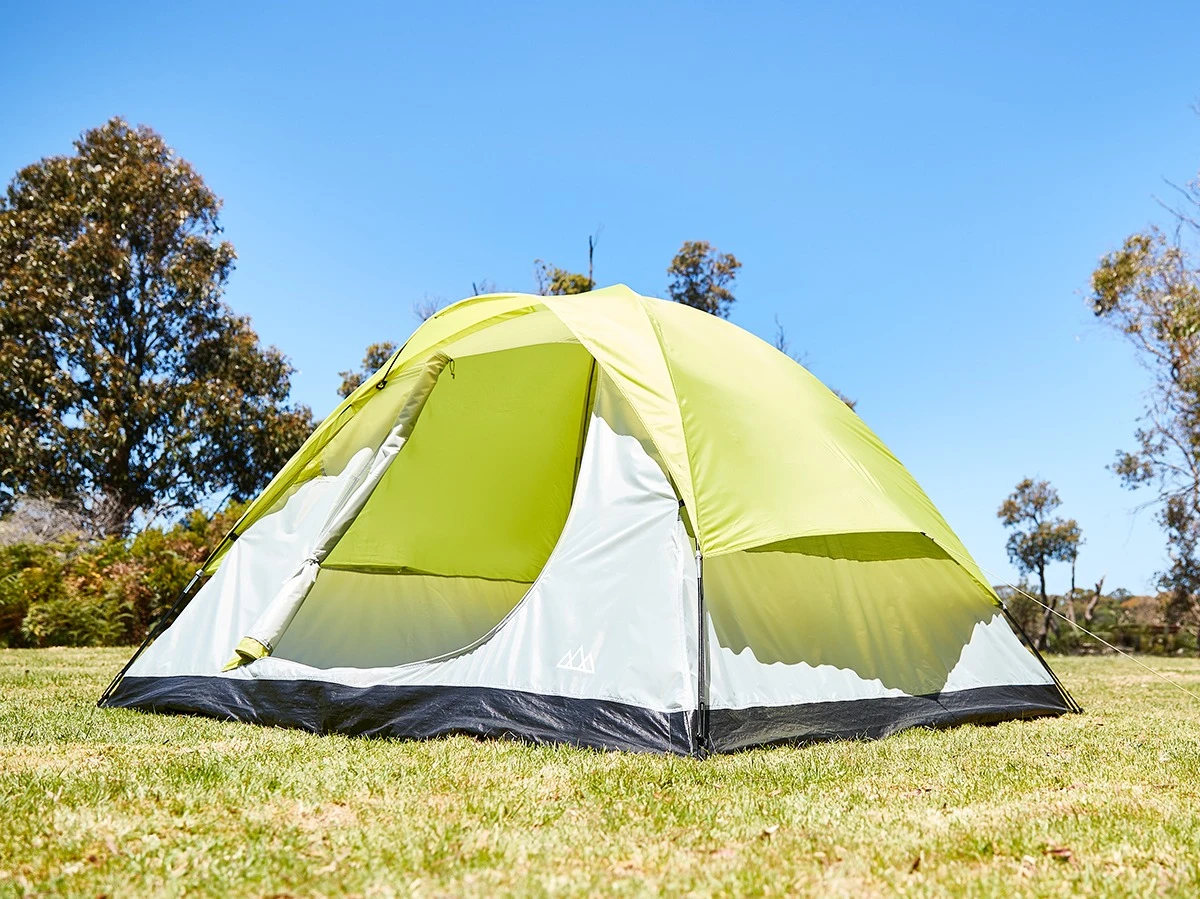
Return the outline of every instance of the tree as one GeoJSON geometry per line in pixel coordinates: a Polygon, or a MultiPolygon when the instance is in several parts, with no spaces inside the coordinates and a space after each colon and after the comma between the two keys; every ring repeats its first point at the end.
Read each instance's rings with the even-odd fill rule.
{"type": "Polygon", "coordinates": [[[1171,565],[1159,575],[1159,587],[1172,595],[1167,610],[1172,623],[1179,623],[1187,616],[1200,623],[1200,430],[1200,180],[1177,189],[1181,205],[1167,208],[1174,223],[1170,232],[1153,227],[1129,236],[1120,249],[1104,256],[1091,277],[1090,305],[1096,317],[1127,339],[1152,380],[1146,409],[1135,433],[1136,449],[1118,452],[1112,468],[1128,489],[1149,488],[1154,492],[1149,503],[1158,507],[1157,518],[1166,535],[1171,565]]]}
{"type": "Polygon", "coordinates": [[[155,514],[192,506],[222,493],[237,500],[255,494],[298,447],[313,427],[309,409],[288,403],[292,365],[276,348],[262,348],[248,318],[234,314],[221,298],[236,257],[232,244],[219,239],[219,201],[195,170],[150,129],[115,118],[78,138],[73,155],[47,157],[17,172],[0,203],[0,490],[11,502],[22,496],[51,498],[84,511],[93,531],[125,533],[138,513],[155,514]]]}
{"type": "Polygon", "coordinates": [[[594,252],[603,227],[599,226],[596,233],[588,236],[588,275],[571,272],[552,265],[541,259],[534,260],[534,274],[538,294],[543,296],[552,295],[572,295],[585,293],[595,289],[594,270],[594,252]]]}
{"type": "Polygon", "coordinates": [[[671,277],[667,290],[669,297],[674,301],[700,309],[723,318],[728,318],[730,310],[736,299],[732,291],[737,271],[743,264],[731,254],[720,253],[708,241],[685,241],[666,271],[671,277]]]}
{"type": "Polygon", "coordinates": [[[1023,479],[998,509],[997,515],[1012,532],[1006,542],[1009,558],[1022,574],[1037,573],[1043,613],[1036,643],[1038,650],[1046,649],[1056,598],[1048,597],[1046,585],[1046,569],[1052,561],[1072,561],[1081,540],[1081,531],[1075,520],[1052,517],[1053,511],[1061,505],[1061,500],[1049,482],[1023,479]]]}
{"type": "Polygon", "coordinates": [[[1069,549],[1065,561],[1069,561],[1071,567],[1070,584],[1065,603],[1067,617],[1072,624],[1077,624],[1077,618],[1075,604],[1080,592],[1077,587],[1076,577],[1077,573],[1077,565],[1080,547],[1085,541],[1080,537],[1069,549]]]}
{"type": "Polygon", "coordinates": [[[1091,623],[1094,617],[1096,608],[1103,596],[1103,587],[1105,578],[1103,575],[1094,586],[1091,597],[1088,601],[1084,611],[1084,619],[1086,623],[1091,623]]]}
{"type": "MultiPolygon", "coordinates": [[[[446,301],[444,297],[438,296],[432,296],[426,293],[421,300],[414,302],[412,309],[413,315],[421,322],[426,321],[446,306],[446,301]]],[[[477,290],[475,295],[479,295],[477,290]]],[[[371,348],[369,346],[368,354],[371,348]]]]}
{"type": "Polygon", "coordinates": [[[571,295],[585,293],[593,289],[594,285],[589,276],[569,271],[550,264],[538,258],[534,263],[535,269],[535,279],[538,294],[544,296],[552,296],[571,295]]]}
{"type": "Polygon", "coordinates": [[[387,363],[397,349],[397,345],[389,341],[384,342],[372,344],[367,347],[359,371],[343,371],[338,374],[343,380],[338,390],[338,395],[344,399],[352,393],[371,375],[387,363]]]}

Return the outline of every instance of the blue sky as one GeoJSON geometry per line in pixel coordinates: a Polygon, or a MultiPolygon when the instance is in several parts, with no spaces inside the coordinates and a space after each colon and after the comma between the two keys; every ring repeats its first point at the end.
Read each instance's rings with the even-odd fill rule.
{"type": "Polygon", "coordinates": [[[354,366],[367,342],[404,338],[416,326],[411,305],[427,295],[458,300],[484,278],[504,289],[532,290],[535,257],[578,270],[586,265],[586,236],[601,226],[596,279],[661,295],[668,261],[683,239],[707,239],[743,260],[733,321],[770,340],[777,315],[814,373],[859,401],[859,412],[913,472],[985,568],[1012,580],[995,508],[1020,477],[1049,478],[1086,534],[1079,580],[1146,590],[1163,564],[1162,540],[1151,517],[1105,468],[1118,447],[1129,446],[1147,381],[1125,346],[1093,322],[1083,300],[1094,262],[1131,232],[1160,216],[1154,198],[1200,169],[1200,71],[1194,54],[1200,4],[1022,3],[692,4],[21,4],[0,2],[0,175],[68,147],[79,131],[118,114],[161,131],[225,200],[223,222],[241,257],[226,298],[296,363],[295,396],[325,415],[335,403],[338,370],[354,366]]]}

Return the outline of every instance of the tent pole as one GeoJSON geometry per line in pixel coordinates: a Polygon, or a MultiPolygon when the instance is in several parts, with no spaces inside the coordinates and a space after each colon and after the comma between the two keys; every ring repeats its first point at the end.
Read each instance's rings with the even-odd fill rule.
{"type": "Polygon", "coordinates": [[[203,568],[196,572],[172,605],[155,623],[148,631],[145,637],[134,653],[105,690],[97,702],[97,706],[102,706],[115,690],[128,671],[144,651],[166,628],[180,610],[196,593],[200,584],[205,580],[203,568]]]}
{"type": "Polygon", "coordinates": [[[696,728],[697,755],[702,758],[706,756],[710,749],[709,724],[709,675],[708,644],[706,621],[706,610],[703,580],[703,555],[697,540],[696,554],[698,615],[697,713],[696,728]]]}
{"type": "Polygon", "coordinates": [[[1017,620],[1010,612],[1002,601],[1000,606],[1004,615],[1024,641],[1028,648],[1032,651],[1043,667],[1048,673],[1071,711],[1082,714],[1082,709],[1067,690],[1056,674],[1043,657],[1041,653],[1017,620]]]}

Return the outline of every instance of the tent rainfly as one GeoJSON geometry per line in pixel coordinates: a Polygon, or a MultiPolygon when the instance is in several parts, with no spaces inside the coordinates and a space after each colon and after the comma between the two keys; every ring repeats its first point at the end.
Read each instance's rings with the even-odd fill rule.
{"type": "Polygon", "coordinates": [[[206,715],[325,732],[419,738],[456,733],[696,755],[772,743],[886,735],[907,727],[979,723],[1063,713],[1078,708],[1040,657],[1026,646],[974,561],[909,473],[852,410],[795,361],[726,320],[616,286],[577,296],[488,295],[464,300],[431,317],[391,359],[333,412],[255,500],[195,578],[169,628],[158,628],[101,699],[103,706],[206,715]]]}

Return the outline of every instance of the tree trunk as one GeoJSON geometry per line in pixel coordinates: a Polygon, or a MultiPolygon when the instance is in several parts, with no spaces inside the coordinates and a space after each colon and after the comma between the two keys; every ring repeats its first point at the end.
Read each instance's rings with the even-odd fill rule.
{"type": "Polygon", "coordinates": [[[595,288],[593,261],[594,262],[595,235],[589,235],[588,242],[588,285],[590,291],[595,288]]]}
{"type": "Polygon", "coordinates": [[[1093,595],[1086,605],[1084,612],[1084,618],[1085,622],[1090,623],[1093,619],[1094,613],[1102,594],[1103,583],[1105,578],[1102,577],[1095,586],[1093,595]]]}
{"type": "Polygon", "coordinates": [[[1039,651],[1045,651],[1048,647],[1048,637],[1053,615],[1053,607],[1047,595],[1045,575],[1045,563],[1038,567],[1041,600],[1044,607],[1044,612],[1036,646],[1039,651]]]}
{"type": "Polygon", "coordinates": [[[1196,642],[1197,648],[1197,655],[1200,656],[1200,600],[1194,595],[1190,596],[1192,608],[1193,618],[1197,628],[1197,638],[1196,642]]]}
{"type": "Polygon", "coordinates": [[[1076,591],[1076,564],[1077,560],[1076,556],[1072,556],[1071,561],[1071,578],[1070,589],[1066,599],[1066,613],[1069,620],[1072,624],[1077,624],[1077,620],[1075,607],[1076,591]]]}

